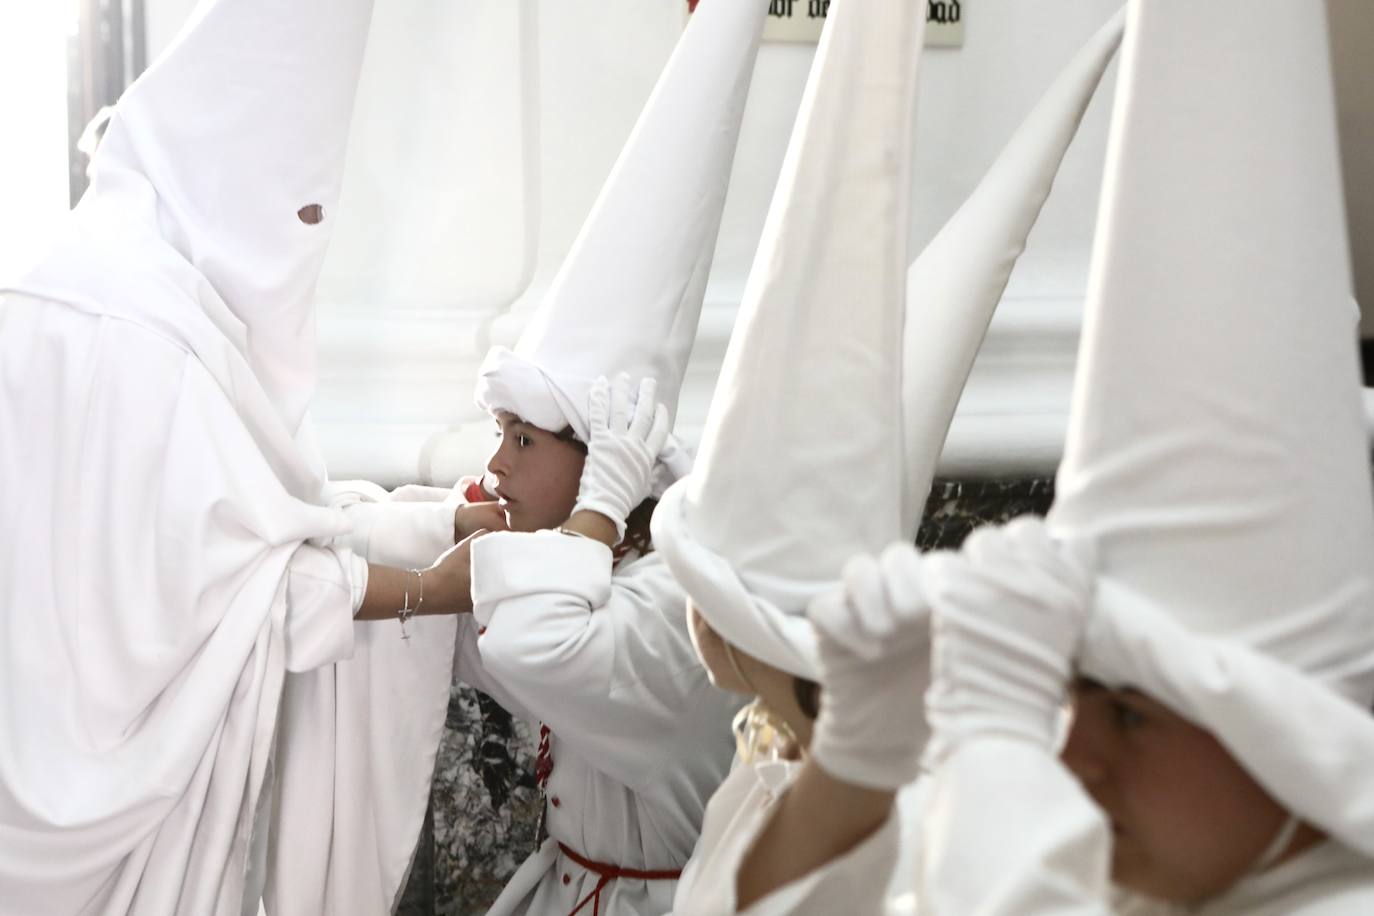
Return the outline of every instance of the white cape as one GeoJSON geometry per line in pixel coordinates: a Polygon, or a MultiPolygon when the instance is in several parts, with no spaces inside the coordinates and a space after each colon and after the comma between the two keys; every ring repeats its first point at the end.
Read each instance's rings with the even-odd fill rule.
{"type": "MultiPolygon", "coordinates": [[[[286,676],[346,659],[354,650],[352,607],[364,574],[349,550],[327,545],[351,528],[345,512],[325,506],[323,469],[307,410],[313,386],[313,291],[336,212],[345,143],[371,14],[371,1],[212,0],[199,6],[186,32],[121,99],[96,159],[94,183],[48,256],[0,304],[0,641],[0,913],[233,914],[255,911],[267,861],[267,815],[280,701],[286,676]]],[[[403,706],[339,694],[366,726],[338,730],[341,756],[321,755],[320,779],[352,772],[370,752],[364,741],[406,735],[403,706]]],[[[365,826],[379,837],[394,836],[390,817],[413,817],[414,785],[373,797],[389,821],[365,826]]],[[[398,881],[392,862],[330,861],[331,874],[378,871],[385,880],[356,875],[357,887],[398,881]]],[[[362,812],[377,785],[335,778],[350,791],[343,814],[362,812]]],[[[329,874],[294,874],[301,888],[328,881],[329,874]]],[[[387,754],[415,753],[397,740],[387,754]]],[[[358,898],[360,912],[384,909],[358,898]]],[[[395,685],[375,676],[378,692],[395,685]]],[[[347,816],[333,826],[344,837],[347,816]]]]}

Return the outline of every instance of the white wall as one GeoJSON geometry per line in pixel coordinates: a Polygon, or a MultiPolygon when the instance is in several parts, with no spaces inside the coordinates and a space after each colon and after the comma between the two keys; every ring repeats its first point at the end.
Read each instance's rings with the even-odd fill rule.
{"type": "MultiPolygon", "coordinates": [[[[511,341],[562,260],[686,20],[683,0],[469,0],[462,4],[406,2],[379,2],[350,150],[346,209],[321,287],[321,381],[316,413],[333,474],[382,480],[447,479],[478,466],[489,443],[488,422],[471,407],[472,376],[489,341],[511,341]]],[[[1048,470],[1058,458],[1101,168],[1111,88],[1110,80],[1099,93],[1009,291],[963,404],[946,453],[946,471],[988,473],[1048,470]]],[[[924,59],[918,124],[913,253],[955,209],[1035,100],[1077,47],[1119,7],[1119,0],[971,0],[965,4],[965,45],[958,49],[929,49],[924,59]]],[[[698,431],[781,162],[814,47],[770,44],[763,47],[745,120],[697,351],[678,419],[688,439],[698,431]]],[[[191,0],[149,0],[150,54],[158,53],[192,5],[191,0]]]]}
{"type": "Polygon", "coordinates": [[[74,29],[74,11],[65,4],[34,4],[0,3],[0,126],[0,250],[0,282],[18,276],[36,260],[68,210],[70,191],[67,165],[66,46],[69,32],[74,29]]]}

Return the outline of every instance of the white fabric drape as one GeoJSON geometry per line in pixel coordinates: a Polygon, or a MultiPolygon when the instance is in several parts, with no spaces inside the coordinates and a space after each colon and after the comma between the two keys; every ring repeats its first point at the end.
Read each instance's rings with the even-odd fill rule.
{"type": "Polygon", "coordinates": [[[346,549],[319,546],[350,529],[346,515],[322,504],[324,472],[306,411],[313,387],[313,291],[335,214],[348,126],[372,3],[306,0],[284,7],[269,0],[219,0],[202,4],[184,35],[122,98],[95,162],[93,185],[48,256],[0,303],[0,506],[8,520],[0,540],[0,818],[0,912],[235,914],[256,907],[265,849],[265,796],[283,677],[344,658],[353,648],[354,589],[364,571],[346,549]]]}

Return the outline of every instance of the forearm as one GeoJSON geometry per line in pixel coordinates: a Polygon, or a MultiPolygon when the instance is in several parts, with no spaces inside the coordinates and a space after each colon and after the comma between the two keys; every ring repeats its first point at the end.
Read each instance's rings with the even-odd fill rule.
{"type": "Polygon", "coordinates": [[[468,613],[473,609],[470,592],[456,589],[451,595],[439,585],[438,578],[426,570],[417,575],[415,571],[369,563],[367,587],[360,610],[354,618],[358,620],[383,620],[396,618],[407,604],[419,614],[468,613]],[[428,594],[422,593],[421,585],[432,588],[428,594]]]}
{"type": "Polygon", "coordinates": [[[892,814],[896,792],[888,790],[874,790],[834,778],[812,760],[807,760],[794,783],[778,803],[772,817],[744,858],[736,879],[738,908],[741,912],[778,889],[809,874],[846,854],[877,832],[892,814]]]}

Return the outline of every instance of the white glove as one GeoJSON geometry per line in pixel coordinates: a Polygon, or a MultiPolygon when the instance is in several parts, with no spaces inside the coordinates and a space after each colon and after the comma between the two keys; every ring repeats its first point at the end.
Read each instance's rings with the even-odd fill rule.
{"type": "Polygon", "coordinates": [[[1092,557],[1085,544],[1072,546],[1053,542],[1040,519],[1024,516],[1002,527],[988,526],[973,533],[960,552],[927,556],[925,585],[931,600],[934,679],[925,704],[933,731],[932,754],[937,763],[972,736],[994,733],[1027,741],[1053,751],[1073,663],[1081,639],[1092,590],[1092,557]]]}
{"type": "Polygon", "coordinates": [[[922,559],[911,545],[896,542],[885,549],[878,559],[860,555],[845,566],[842,586],[815,598],[807,611],[818,632],[822,679],[821,709],[812,737],[811,754],[829,774],[849,782],[880,789],[896,789],[916,777],[928,733],[921,700],[930,680],[930,639],[929,612],[922,585],[922,559]]]}
{"type": "Polygon", "coordinates": [[[629,375],[620,373],[612,387],[604,376],[594,382],[589,399],[590,439],[574,512],[585,510],[598,512],[615,523],[619,540],[624,538],[627,516],[650,494],[653,468],[670,432],[667,407],[656,401],[656,380],[647,377],[640,382],[637,399],[631,404],[629,375]]]}

